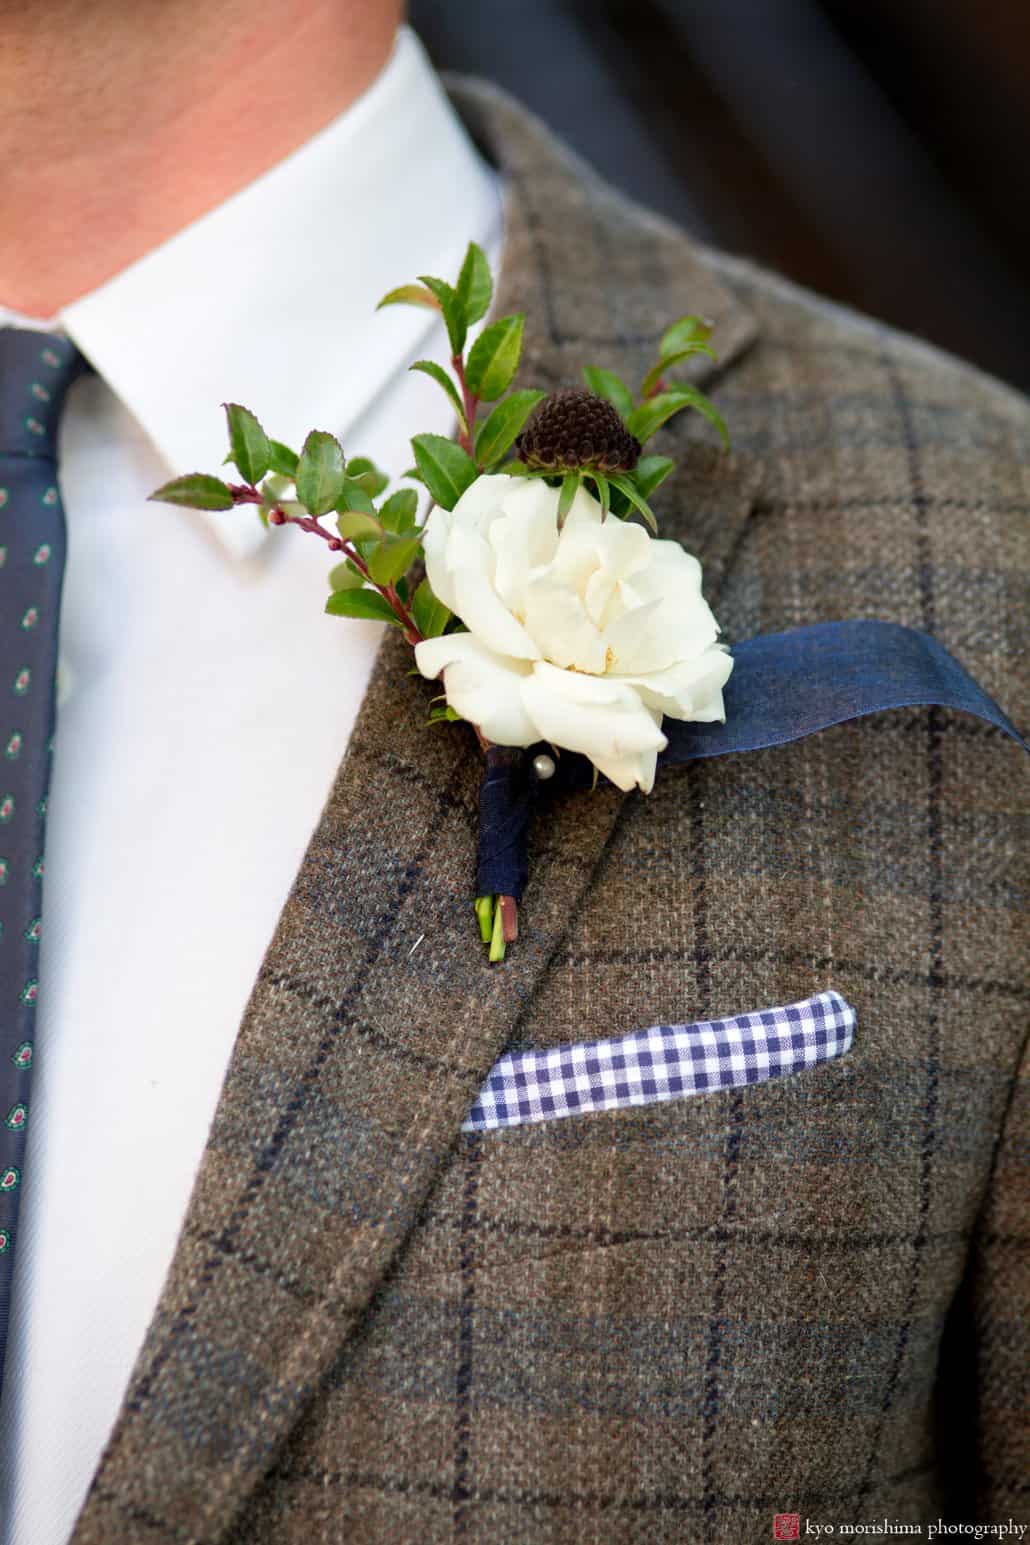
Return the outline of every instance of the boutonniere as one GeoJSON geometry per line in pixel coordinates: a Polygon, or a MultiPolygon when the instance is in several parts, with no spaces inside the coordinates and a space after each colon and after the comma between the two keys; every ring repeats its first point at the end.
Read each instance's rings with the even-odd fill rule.
{"type": "Polygon", "coordinates": [[[583,364],[581,382],[550,393],[517,384],[525,317],[517,314],[493,320],[469,337],[488,312],[494,287],[484,252],[471,243],[454,285],[432,275],[391,290],[379,304],[428,307],[442,314],[449,343],[449,366],[427,359],[413,364],[442,388],[455,414],[458,435],[416,434],[413,465],[391,492],[387,475],[365,456],[348,454],[333,433],[313,428],[299,451],[269,436],[251,409],[227,403],[228,455],[240,481],[194,472],[162,485],[151,499],[211,511],[250,505],[266,527],[291,528],[324,542],[329,554],[327,613],[335,617],[373,619],[402,630],[420,674],[443,689],[427,702],[427,725],[454,723],[483,762],[476,883],[469,887],[480,935],[495,962],[517,936],[517,907],[527,880],[527,833],[531,811],[547,787],[588,788],[602,776],[624,790],[650,791],[661,766],[784,743],[847,719],[906,704],[936,703],[975,713],[1019,739],[1005,715],[932,638],[886,621],[828,623],[747,641],[730,654],[703,594],[701,564],[678,543],[660,537],[651,501],[675,463],[647,448],[665,423],[684,409],[700,412],[728,445],[727,428],[714,404],[675,371],[697,353],[713,358],[709,324],[693,314],[671,321],[636,392],[604,366],[583,364]]]}
{"type": "Polygon", "coordinates": [[[331,555],[326,610],[332,617],[376,619],[401,629],[420,673],[443,689],[428,705],[427,722],[471,725],[470,753],[485,757],[480,872],[516,849],[510,889],[477,895],[474,914],[493,961],[515,937],[524,863],[520,792],[553,776],[563,753],[586,757],[594,770],[624,789],[653,787],[665,717],[706,722],[724,719],[722,690],[734,665],[702,592],[701,565],[676,542],[660,539],[650,499],[675,466],[670,458],[644,450],[668,419],[684,410],[700,411],[726,440],[726,426],[713,404],[693,385],[675,379],[676,368],[698,353],[712,357],[709,325],[694,315],[671,322],[637,393],[604,366],[583,365],[583,383],[550,393],[517,384],[524,324],[522,314],[498,318],[468,337],[489,310],[494,284],[485,254],[471,243],[455,284],[430,275],[390,291],[379,304],[430,307],[443,315],[449,343],[449,366],[423,359],[410,367],[431,377],[447,395],[457,419],[457,439],[422,433],[412,439],[414,462],[397,490],[367,456],[347,454],[334,434],[313,428],[298,451],[269,436],[251,409],[227,403],[228,455],[240,482],[200,472],[176,478],[151,494],[153,500],[214,511],[250,504],[267,527],[290,527],[322,540],[331,555]],[[419,488],[429,493],[429,511],[419,520],[419,488]]]}

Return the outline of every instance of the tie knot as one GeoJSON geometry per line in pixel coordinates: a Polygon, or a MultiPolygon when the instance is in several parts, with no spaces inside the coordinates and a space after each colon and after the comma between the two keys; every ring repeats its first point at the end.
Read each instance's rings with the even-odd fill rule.
{"type": "Polygon", "coordinates": [[[70,340],[59,335],[27,329],[0,326],[0,455],[8,453],[55,458],[58,426],[66,392],[72,381],[88,367],[82,355],[70,340]]]}

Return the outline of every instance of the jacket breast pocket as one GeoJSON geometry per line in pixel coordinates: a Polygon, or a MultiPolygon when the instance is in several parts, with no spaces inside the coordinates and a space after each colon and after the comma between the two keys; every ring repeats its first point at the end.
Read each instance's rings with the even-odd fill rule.
{"type": "Polygon", "coordinates": [[[765,1082],[847,1054],[852,1045],[856,1013],[840,994],[831,990],[792,1004],[710,1021],[655,1026],[610,1039],[565,1044],[541,1050],[518,1050],[505,1054],[492,1068],[461,1130],[479,1132],[591,1113],[679,1100],[719,1090],[765,1082]]]}

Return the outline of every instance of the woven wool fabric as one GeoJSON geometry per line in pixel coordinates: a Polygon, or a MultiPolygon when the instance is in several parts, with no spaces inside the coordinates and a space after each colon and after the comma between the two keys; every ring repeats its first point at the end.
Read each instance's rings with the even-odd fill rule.
{"type": "MultiPolygon", "coordinates": [[[[996,729],[938,710],[905,710],[843,726],[783,748],[670,769],[647,800],[608,788],[559,800],[534,834],[518,944],[500,970],[483,960],[469,903],[479,765],[466,731],[424,733],[427,692],[390,636],[345,760],[282,917],[243,1022],[176,1255],[72,1545],[528,1542],[766,1540],[776,1511],[839,1522],[1026,1517],[1027,1439],[1020,1384],[1027,1365],[1025,1151],[1030,1105],[1017,1075],[1026,1027],[1018,812],[1023,754],[996,729]],[[688,1099],[477,1134],[459,1128],[500,1054],[805,999],[832,986],[856,1008],[860,1030],[851,1053],[792,1076],[688,1099]]],[[[714,255],[614,195],[507,98],[470,84],[454,87],[460,111],[507,181],[507,230],[498,311],[527,310],[526,385],[570,385],[585,361],[639,379],[669,318],[691,311],[713,318],[720,367],[707,384],[733,429],[732,457],[708,449],[703,426],[676,419],[662,447],[682,460],[658,501],[666,530],[698,554],[728,639],[834,618],[881,616],[931,631],[1025,728],[1016,622],[1030,498],[1030,412],[1017,395],[930,349],[830,306],[741,262],[714,255]]]]}
{"type": "Polygon", "coordinates": [[[835,992],[820,994],[802,1003],[690,1025],[657,1026],[614,1039],[505,1053],[491,1071],[460,1130],[480,1131],[586,1113],[659,1102],[778,1077],[846,1053],[853,1042],[855,1011],[835,992]]]}

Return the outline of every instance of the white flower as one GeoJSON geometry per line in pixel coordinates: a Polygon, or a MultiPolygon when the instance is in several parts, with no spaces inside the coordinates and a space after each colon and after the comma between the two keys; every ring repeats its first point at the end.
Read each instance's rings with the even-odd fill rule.
{"type": "Polygon", "coordinates": [[[560,533],[557,529],[558,488],[502,474],[478,477],[450,511],[434,509],[423,532],[426,569],[433,591],[470,630],[422,641],[414,651],[420,672],[431,679],[442,673],[447,703],[497,745],[528,746],[540,741],[583,754],[620,789],[652,789],[658,752],[668,743],[660,728],[662,716],[707,722],[724,720],[722,689],[733,667],[728,650],[717,642],[719,628],[701,593],[701,565],[677,543],[651,538],[642,526],[611,516],[602,523],[600,504],[580,488],[560,533]]]}

